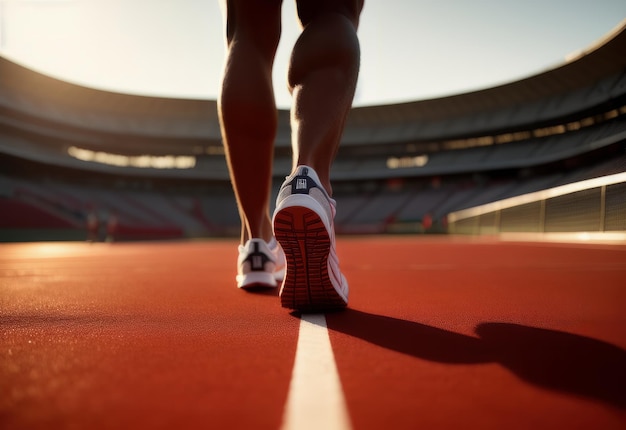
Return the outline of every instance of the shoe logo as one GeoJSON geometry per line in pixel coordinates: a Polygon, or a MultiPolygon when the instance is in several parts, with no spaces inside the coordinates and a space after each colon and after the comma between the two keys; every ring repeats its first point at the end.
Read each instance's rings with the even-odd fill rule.
{"type": "Polygon", "coordinates": [[[255,271],[264,271],[266,263],[271,261],[269,257],[261,251],[260,252],[259,244],[255,242],[254,245],[254,249],[244,261],[248,262],[250,265],[250,270],[255,271]]]}
{"type": "Polygon", "coordinates": [[[308,188],[307,178],[300,178],[296,180],[296,185],[295,189],[298,190],[304,190],[308,188]]]}
{"type": "Polygon", "coordinates": [[[252,270],[259,271],[257,270],[262,270],[264,269],[264,265],[263,256],[261,255],[252,255],[251,262],[252,270]]]}

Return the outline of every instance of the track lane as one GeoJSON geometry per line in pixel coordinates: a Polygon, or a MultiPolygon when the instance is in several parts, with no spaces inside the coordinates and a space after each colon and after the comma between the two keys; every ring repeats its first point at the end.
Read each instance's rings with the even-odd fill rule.
{"type": "Polygon", "coordinates": [[[356,429],[392,428],[396,429],[501,428],[523,429],[530,428],[622,428],[626,420],[626,315],[626,246],[503,243],[493,240],[380,238],[373,247],[368,238],[341,242],[342,265],[353,287],[350,308],[346,312],[327,315],[327,322],[349,410],[356,429]]]}
{"type": "MultiPolygon", "coordinates": [[[[352,287],[349,310],[326,315],[329,335],[353,429],[400,428],[623,428],[626,335],[625,246],[513,243],[460,238],[431,239],[366,237],[339,239],[339,258],[352,287]]],[[[279,428],[282,423],[296,352],[300,318],[280,307],[277,294],[247,293],[234,287],[236,243],[230,239],[193,243],[120,244],[16,244],[0,245],[0,382],[9,389],[0,391],[0,426],[22,428],[279,428]]]]}
{"type": "Polygon", "coordinates": [[[2,245],[0,299],[2,336],[0,342],[0,379],[4,388],[0,394],[0,415],[3,428],[19,429],[26,428],[256,428],[275,429],[280,425],[293,363],[299,322],[280,308],[276,294],[251,294],[237,289],[234,282],[236,249],[234,241],[216,241],[207,243],[121,244],[108,245],[50,244],[39,250],[36,244],[2,245]]]}

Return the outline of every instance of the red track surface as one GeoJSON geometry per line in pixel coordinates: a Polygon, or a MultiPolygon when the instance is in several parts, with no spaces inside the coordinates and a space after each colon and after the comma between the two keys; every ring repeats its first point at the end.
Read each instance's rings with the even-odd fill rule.
{"type": "MultiPolygon", "coordinates": [[[[355,429],[441,429],[446,428],[517,429],[538,428],[623,429],[626,425],[626,245],[573,245],[517,243],[464,239],[340,238],[338,251],[352,290],[349,310],[326,315],[328,328],[352,424],[355,429]]],[[[232,428],[277,429],[281,424],[293,366],[299,323],[298,317],[281,308],[276,294],[246,293],[234,287],[236,243],[231,240],[191,243],[130,244],[0,244],[0,429],[47,428],[232,428]]]]}

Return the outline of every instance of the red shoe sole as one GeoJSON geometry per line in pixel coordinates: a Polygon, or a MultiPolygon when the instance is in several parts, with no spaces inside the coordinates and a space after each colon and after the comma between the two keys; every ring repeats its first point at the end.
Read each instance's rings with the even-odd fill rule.
{"type": "Polygon", "coordinates": [[[328,258],[330,251],[331,241],[322,219],[313,211],[305,207],[293,206],[280,210],[274,217],[274,234],[281,245],[286,256],[287,266],[286,274],[280,293],[281,305],[286,308],[304,312],[317,312],[344,309],[347,304],[335,289],[330,279],[328,271],[328,258]]]}

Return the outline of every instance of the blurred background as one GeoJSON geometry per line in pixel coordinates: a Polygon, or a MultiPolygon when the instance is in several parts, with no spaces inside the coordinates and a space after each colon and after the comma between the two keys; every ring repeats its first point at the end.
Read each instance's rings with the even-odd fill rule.
{"type": "MultiPolygon", "coordinates": [[[[417,234],[432,233],[495,234],[503,232],[626,232],[626,4],[621,0],[528,2],[498,1],[398,1],[368,0],[359,30],[362,47],[362,67],[356,97],[333,172],[335,197],[338,201],[337,230],[343,234],[390,233],[417,234]]],[[[223,152],[215,104],[224,57],[222,14],[217,1],[119,0],[0,0],[0,241],[81,240],[103,241],[199,238],[239,235],[239,222],[223,152]]],[[[284,85],[289,53],[299,33],[293,3],[285,0],[283,34],[273,76],[280,121],[274,169],[274,192],[291,168],[289,97],[284,85]]]]}

